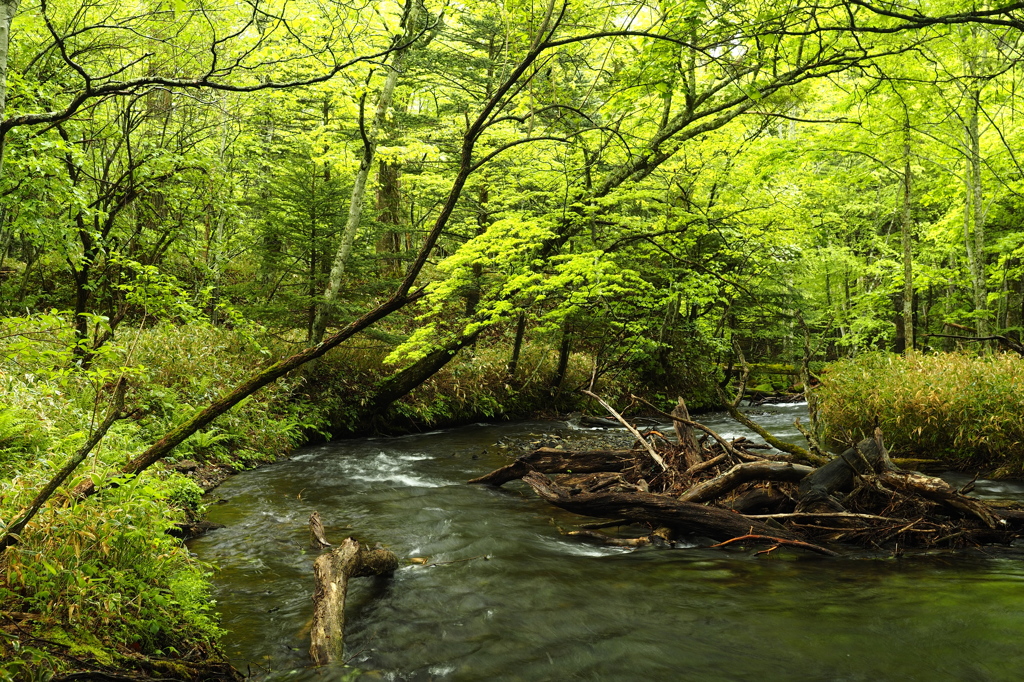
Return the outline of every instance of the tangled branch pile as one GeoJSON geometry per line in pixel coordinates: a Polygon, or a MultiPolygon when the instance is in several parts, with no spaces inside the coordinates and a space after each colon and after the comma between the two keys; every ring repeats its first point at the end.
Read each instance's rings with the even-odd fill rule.
{"type": "Polygon", "coordinates": [[[706,426],[690,420],[682,401],[672,414],[676,432],[674,441],[657,431],[639,432],[622,420],[638,439],[631,450],[595,450],[574,452],[548,448],[538,449],[495,471],[469,482],[497,486],[521,478],[549,503],[574,513],[610,521],[585,525],[569,533],[612,545],[669,544],[680,538],[701,539],[722,545],[741,540],[795,546],[825,554],[837,554],[827,546],[839,543],[878,549],[921,547],[958,547],[994,543],[1006,544],[1024,533],[1024,507],[1011,503],[983,502],[937,478],[897,468],[887,455],[880,430],[817,468],[801,463],[801,455],[781,454],[743,438],[726,440],[706,426]],[[647,529],[639,537],[615,537],[598,531],[615,526],[639,526],[647,529]]]}

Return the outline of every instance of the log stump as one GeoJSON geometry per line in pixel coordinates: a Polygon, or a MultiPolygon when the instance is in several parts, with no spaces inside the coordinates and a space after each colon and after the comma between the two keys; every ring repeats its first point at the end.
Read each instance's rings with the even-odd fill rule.
{"type": "Polygon", "coordinates": [[[317,558],[314,564],[315,589],[313,597],[314,611],[311,629],[310,655],[314,663],[319,666],[341,659],[343,654],[344,608],[349,578],[353,577],[391,574],[398,568],[398,559],[392,552],[382,549],[369,550],[361,547],[354,538],[348,538],[341,545],[317,558]]]}

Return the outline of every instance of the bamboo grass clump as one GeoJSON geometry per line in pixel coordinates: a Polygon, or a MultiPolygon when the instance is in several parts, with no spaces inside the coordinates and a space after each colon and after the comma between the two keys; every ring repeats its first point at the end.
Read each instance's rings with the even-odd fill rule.
{"type": "Polygon", "coordinates": [[[871,354],[835,363],[824,373],[822,385],[815,391],[818,402],[819,427],[824,440],[833,443],[849,442],[870,433],[876,426],[882,428],[893,453],[902,456],[942,459],[955,463],[987,466],[1000,469],[1004,475],[1020,474],[1024,466],[1024,358],[1009,354],[975,357],[964,354],[925,355],[916,353],[903,357],[885,354],[871,354]]]}

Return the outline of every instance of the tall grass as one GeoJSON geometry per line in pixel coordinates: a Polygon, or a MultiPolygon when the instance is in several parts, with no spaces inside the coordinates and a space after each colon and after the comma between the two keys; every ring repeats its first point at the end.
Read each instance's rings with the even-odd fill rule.
{"type": "Polygon", "coordinates": [[[899,455],[951,460],[955,463],[1000,467],[1002,475],[1020,474],[1024,469],[1024,358],[1006,353],[979,358],[965,354],[911,355],[905,357],[878,353],[833,363],[823,375],[823,383],[816,391],[822,435],[834,445],[847,445],[870,433],[876,424],[881,427],[890,448],[899,455]]]}
{"type": "MultiPolygon", "coordinates": [[[[0,531],[24,510],[34,495],[82,443],[106,409],[108,386],[121,374],[128,376],[127,418],[116,423],[86,461],[0,559],[0,611],[28,614],[22,629],[38,639],[0,637],[0,679],[42,679],[79,659],[111,665],[138,655],[203,658],[211,653],[220,633],[209,597],[208,568],[195,560],[166,530],[198,513],[202,491],[189,478],[160,467],[84,501],[71,504],[67,494],[82,478],[109,479],[127,461],[180,421],[252,372],[253,366],[270,359],[247,335],[194,323],[186,327],[165,324],[127,331],[85,368],[76,363],[68,319],[51,314],[36,318],[0,321],[0,531]],[[66,643],[68,658],[58,646],[32,646],[35,641],[66,643]]],[[[286,453],[303,441],[305,430],[322,426],[292,393],[296,380],[285,380],[263,390],[181,445],[172,459],[188,458],[239,468],[286,453]]]]}

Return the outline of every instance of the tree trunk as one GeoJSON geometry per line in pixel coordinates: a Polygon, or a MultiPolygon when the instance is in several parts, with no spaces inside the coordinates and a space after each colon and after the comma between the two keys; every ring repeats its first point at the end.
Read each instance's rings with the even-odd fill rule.
{"type": "Polygon", "coordinates": [[[964,180],[965,192],[964,235],[971,276],[976,336],[988,336],[987,303],[987,288],[985,276],[985,216],[981,175],[980,130],[979,126],[980,88],[972,86],[967,93],[968,111],[964,127],[964,153],[965,159],[964,180]]]}
{"type": "Polygon", "coordinates": [[[348,538],[336,549],[317,558],[314,563],[315,589],[313,597],[314,611],[311,629],[310,656],[318,666],[342,659],[344,645],[343,640],[345,615],[344,611],[348,580],[353,577],[390,574],[398,568],[398,559],[391,551],[381,549],[369,550],[362,548],[356,540],[348,538]]]}
{"type": "Polygon", "coordinates": [[[904,282],[902,311],[904,336],[904,352],[911,353],[915,347],[915,332],[913,314],[913,300],[914,294],[913,275],[912,228],[911,205],[912,191],[911,146],[911,133],[909,111],[905,110],[903,155],[904,159],[903,186],[903,199],[901,229],[904,282]]]}
{"type": "MultiPolygon", "coordinates": [[[[375,157],[379,133],[385,122],[387,112],[391,105],[395,88],[409,51],[414,47],[420,21],[421,6],[419,0],[407,0],[403,22],[403,34],[399,39],[404,46],[394,50],[388,73],[379,95],[372,122],[368,130],[363,128],[363,154],[354,181],[349,207],[349,211],[339,246],[332,265],[326,289],[321,300],[317,306],[312,330],[311,343],[318,343],[323,337],[328,318],[338,299],[347,265],[361,218],[365,200],[366,182],[375,157]]],[[[363,121],[361,116],[360,123],[362,128],[363,121]]]]}
{"type": "MultiPolygon", "coordinates": [[[[20,0],[0,0],[0,122],[4,122],[6,115],[7,80],[11,30],[14,18],[19,8],[20,0]]],[[[5,140],[5,132],[0,132],[0,177],[3,171],[5,140]]]]}
{"type": "Polygon", "coordinates": [[[566,374],[571,351],[572,341],[572,337],[571,324],[567,318],[563,324],[559,352],[558,362],[555,373],[551,382],[551,387],[556,390],[560,389],[566,374]]]}
{"type": "Polygon", "coordinates": [[[678,419],[673,419],[673,425],[685,464],[685,470],[700,464],[703,460],[700,448],[690,423],[690,416],[683,397],[677,397],[677,404],[670,414],[678,419]]]}
{"type": "Polygon", "coordinates": [[[702,536],[717,540],[726,540],[751,533],[755,533],[789,539],[800,539],[791,532],[769,526],[727,510],[676,500],[668,496],[649,493],[596,492],[572,495],[566,490],[554,484],[543,474],[532,472],[522,478],[544,499],[556,506],[571,512],[592,517],[622,519],[668,527],[678,532],[702,536]]]}
{"type": "MultiPolygon", "coordinates": [[[[481,298],[481,280],[483,272],[483,266],[481,262],[477,261],[471,265],[472,281],[469,289],[466,293],[465,317],[470,318],[475,314],[481,298]]],[[[477,224],[475,235],[479,237],[486,233],[490,220],[490,214],[486,207],[489,197],[489,188],[485,183],[479,190],[478,199],[479,207],[476,218],[477,224]]]]}
{"type": "Polygon", "coordinates": [[[364,408],[364,415],[373,418],[380,416],[388,405],[421,385],[444,367],[464,348],[474,343],[481,329],[452,340],[448,344],[429,353],[419,361],[389,377],[379,384],[377,389],[364,408]]]}
{"type": "Polygon", "coordinates": [[[798,511],[811,511],[825,508],[837,511],[845,511],[832,494],[850,492],[857,476],[891,471],[895,468],[889,458],[882,441],[881,431],[877,428],[874,437],[864,439],[835,458],[817,469],[800,482],[798,511]]]}
{"type": "Polygon", "coordinates": [[[404,221],[401,204],[401,164],[395,161],[381,161],[378,166],[377,219],[384,228],[385,232],[378,241],[377,250],[382,261],[380,270],[383,274],[391,276],[400,274],[401,270],[400,254],[403,249],[402,228],[404,221]]]}
{"type": "Polygon", "coordinates": [[[525,332],[526,322],[526,317],[525,313],[520,313],[518,317],[512,355],[507,367],[507,372],[510,377],[514,377],[517,371],[525,332]]]}

